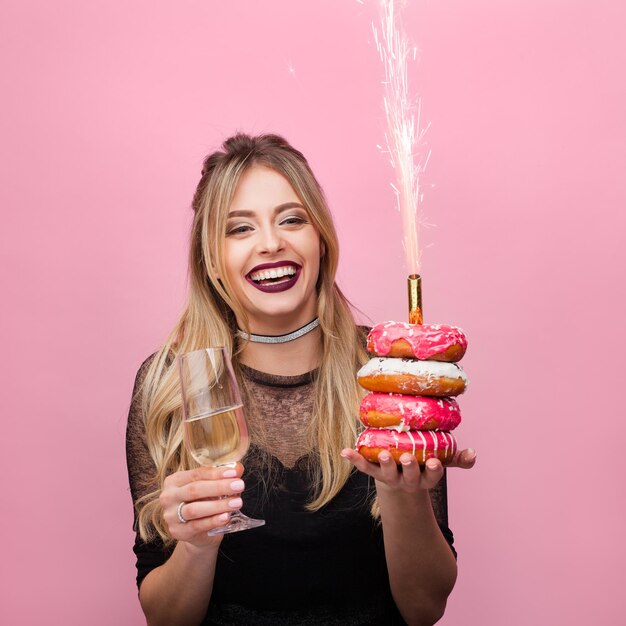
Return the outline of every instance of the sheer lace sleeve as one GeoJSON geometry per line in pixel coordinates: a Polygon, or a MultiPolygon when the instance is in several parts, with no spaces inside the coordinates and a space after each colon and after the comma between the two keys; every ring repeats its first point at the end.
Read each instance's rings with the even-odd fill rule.
{"type": "Polygon", "coordinates": [[[454,539],[453,534],[448,525],[447,487],[447,473],[444,468],[444,475],[435,488],[430,490],[429,492],[434,513],[442,534],[450,546],[456,558],[457,554],[453,544],[454,539]]]}
{"type": "Polygon", "coordinates": [[[142,387],[148,369],[155,355],[151,355],[141,366],[136,376],[128,419],[126,435],[126,455],[129,480],[134,512],[134,529],[136,533],[133,549],[136,555],[137,579],[138,587],[147,574],[153,569],[163,564],[167,559],[171,551],[164,547],[163,543],[158,539],[145,543],[138,533],[136,505],[138,499],[156,489],[156,468],[148,449],[146,438],[144,419],[142,408],[142,387]]]}
{"type": "Polygon", "coordinates": [[[136,376],[128,419],[126,435],[126,455],[130,489],[134,505],[140,497],[155,489],[154,478],[156,474],[156,468],[149,452],[147,444],[142,406],[142,387],[148,369],[154,357],[153,354],[142,364],[136,376]]]}

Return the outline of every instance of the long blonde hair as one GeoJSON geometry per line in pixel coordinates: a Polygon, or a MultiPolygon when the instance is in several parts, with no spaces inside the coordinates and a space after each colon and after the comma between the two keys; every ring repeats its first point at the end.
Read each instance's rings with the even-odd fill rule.
{"type": "Polygon", "coordinates": [[[335,282],[338,260],[338,240],[325,197],[304,156],[280,136],[268,134],[254,137],[239,133],[223,142],[222,149],[205,158],[201,179],[193,199],[194,218],[191,233],[189,264],[189,293],[186,307],[166,342],[150,363],[140,390],[147,444],[157,471],[148,483],[150,491],[137,500],[138,525],[142,537],[147,541],[157,535],[170,542],[158,498],[165,479],[170,473],[198,466],[183,446],[181,404],[177,370],[174,366],[176,355],[209,346],[224,345],[232,351],[234,364],[238,368],[238,353],[232,339],[239,320],[244,330],[249,330],[246,312],[235,298],[225,270],[223,249],[228,211],[240,176],[252,165],[262,165],[278,172],[286,178],[305,207],[324,244],[317,287],[322,346],[322,362],[316,381],[316,395],[312,425],[320,463],[312,469],[316,492],[308,507],[312,511],[318,510],[335,497],[347,481],[351,466],[340,458],[341,448],[354,446],[358,426],[358,406],[360,395],[354,373],[366,359],[360,332],[353,319],[349,304],[335,282]]]}

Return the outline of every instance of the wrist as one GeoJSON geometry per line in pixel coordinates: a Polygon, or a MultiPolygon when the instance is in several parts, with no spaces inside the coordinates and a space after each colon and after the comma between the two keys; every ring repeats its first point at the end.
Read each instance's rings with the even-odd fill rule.
{"type": "Polygon", "coordinates": [[[177,545],[179,549],[185,556],[187,558],[191,560],[198,560],[202,561],[207,559],[207,557],[216,556],[218,552],[222,537],[221,535],[214,538],[217,541],[205,544],[199,545],[186,541],[179,541],[177,545]]]}
{"type": "Polygon", "coordinates": [[[432,509],[429,493],[427,489],[420,489],[410,492],[392,487],[381,481],[375,481],[378,499],[382,507],[388,506],[399,507],[406,510],[417,510],[432,509]]]}

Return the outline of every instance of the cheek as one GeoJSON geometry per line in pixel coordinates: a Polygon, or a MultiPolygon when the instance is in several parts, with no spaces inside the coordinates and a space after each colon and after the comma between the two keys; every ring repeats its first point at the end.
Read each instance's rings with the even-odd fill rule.
{"type": "Polygon", "coordinates": [[[323,242],[317,231],[309,232],[299,241],[300,248],[305,254],[309,261],[315,258],[319,259],[325,253],[325,247],[323,242]]]}
{"type": "Polygon", "coordinates": [[[315,275],[314,277],[317,282],[319,276],[319,272],[321,265],[321,257],[323,253],[324,248],[323,244],[320,239],[310,243],[308,252],[309,264],[315,275]]]}
{"type": "Polygon", "coordinates": [[[225,243],[223,250],[223,264],[226,275],[231,279],[240,275],[242,271],[243,263],[241,251],[240,247],[232,243],[225,243]]]}

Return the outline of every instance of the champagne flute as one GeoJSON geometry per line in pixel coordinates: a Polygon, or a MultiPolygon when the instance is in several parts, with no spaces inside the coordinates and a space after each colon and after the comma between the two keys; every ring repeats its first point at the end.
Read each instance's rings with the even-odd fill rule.
{"type": "MultiPolygon", "coordinates": [[[[249,435],[243,411],[243,403],[227,349],[223,347],[217,347],[198,350],[179,356],[178,361],[181,388],[184,423],[184,441],[188,451],[195,461],[204,466],[218,467],[233,464],[243,458],[249,447],[249,435]]],[[[264,525],[266,521],[250,518],[239,511],[234,511],[226,525],[209,531],[210,536],[239,531],[264,525]]]]}

